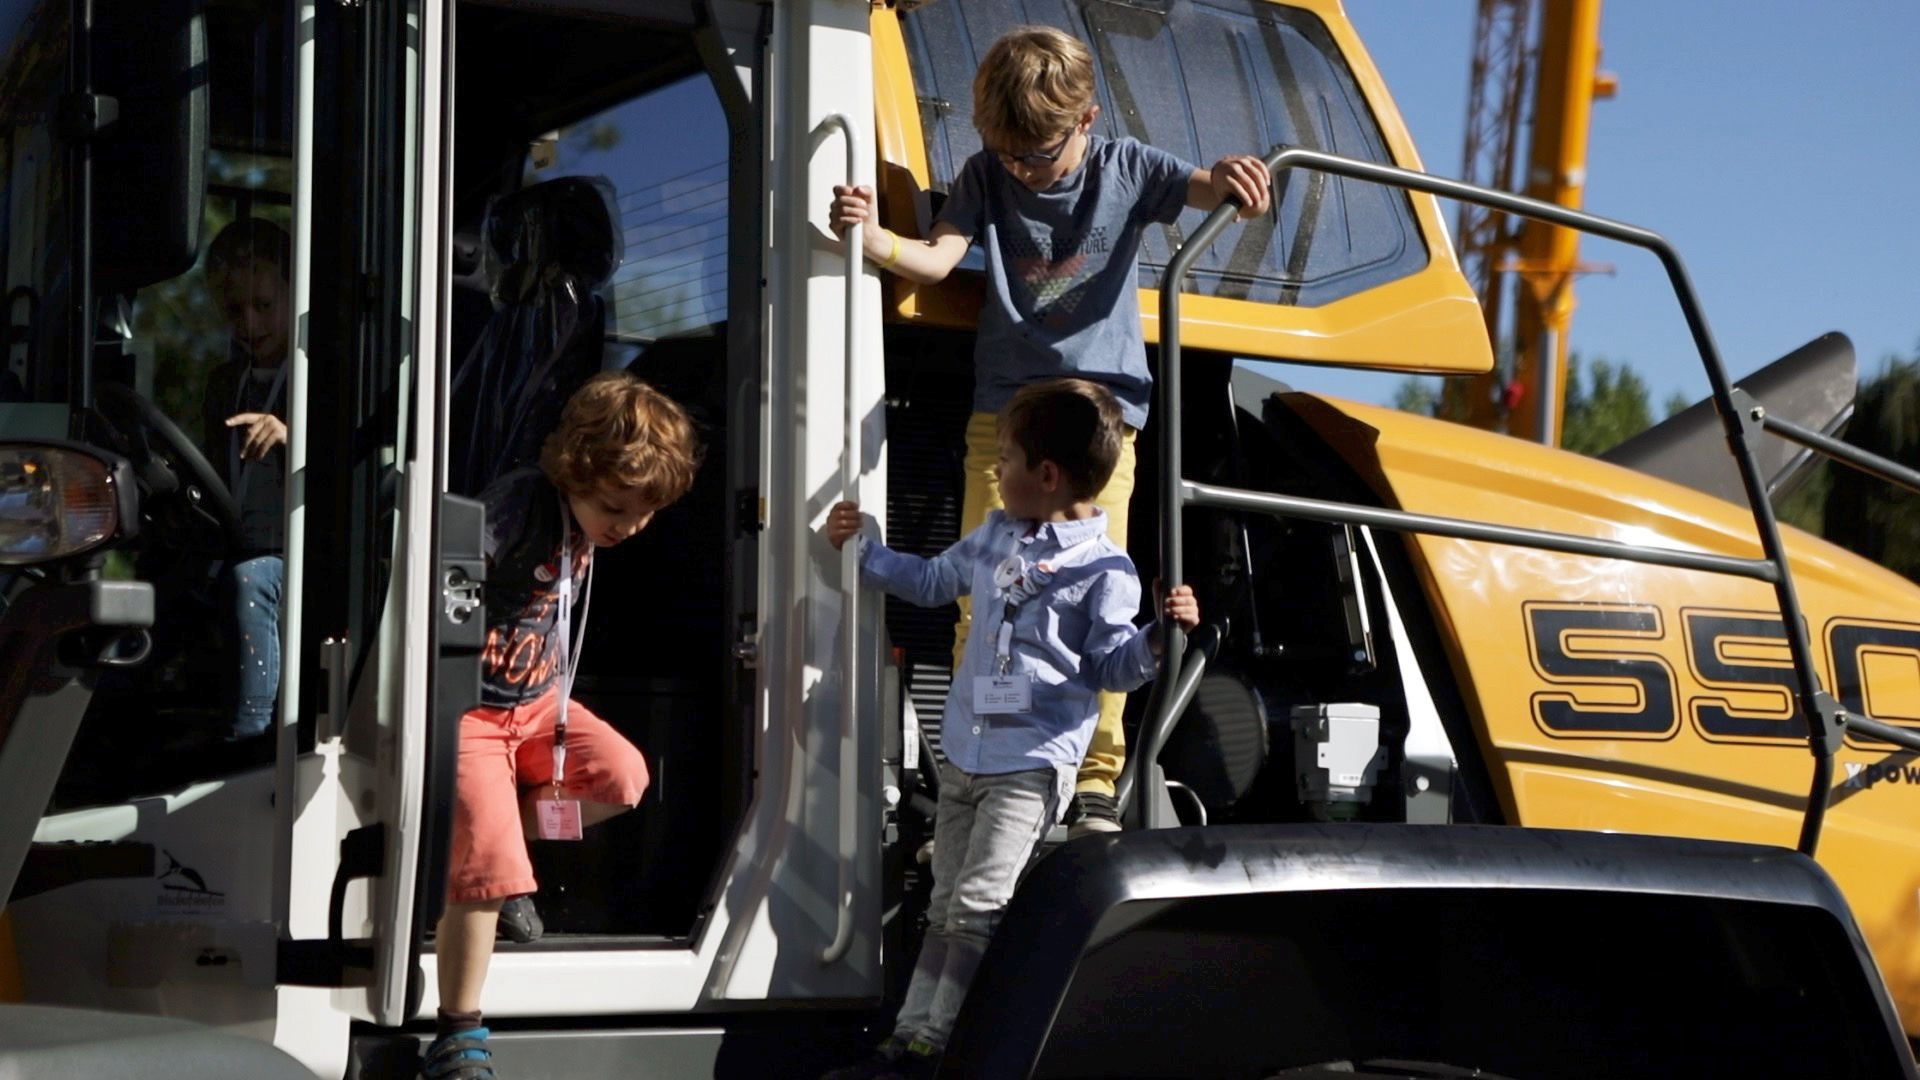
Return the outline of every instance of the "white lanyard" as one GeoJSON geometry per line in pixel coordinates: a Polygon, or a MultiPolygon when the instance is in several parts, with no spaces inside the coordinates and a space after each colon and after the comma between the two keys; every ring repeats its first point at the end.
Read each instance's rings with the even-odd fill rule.
{"type": "Polygon", "coordinates": [[[590,609],[593,562],[589,560],[583,588],[582,609],[579,631],[572,630],[572,600],[571,515],[564,495],[558,495],[562,527],[562,542],[557,578],[558,632],[560,652],[557,678],[560,696],[553,745],[553,782],[557,787],[564,779],[566,752],[565,738],[568,720],[568,707],[577,657],[582,648],[585,626],[590,609]]]}
{"type": "Polygon", "coordinates": [[[1036,561],[1031,567],[1016,553],[1010,554],[997,565],[994,572],[994,582],[998,596],[1003,599],[1002,618],[998,631],[995,665],[996,673],[1002,675],[1010,673],[1014,624],[1019,607],[1044,587],[1045,579],[1037,583],[1029,583],[1027,577],[1035,570],[1049,575],[1067,565],[1071,556],[1097,543],[1102,538],[1098,533],[1055,553],[1050,559],[1036,561]]]}
{"type": "MultiPolygon", "coordinates": [[[[284,359],[277,369],[264,403],[256,410],[243,409],[246,390],[252,381],[253,367],[250,362],[237,384],[230,416],[246,411],[271,412],[284,386],[287,364],[284,359]]],[[[243,461],[241,457],[241,428],[231,428],[229,442],[229,477],[232,481],[230,494],[237,505],[242,502],[249,466],[255,463],[243,461]]]]}

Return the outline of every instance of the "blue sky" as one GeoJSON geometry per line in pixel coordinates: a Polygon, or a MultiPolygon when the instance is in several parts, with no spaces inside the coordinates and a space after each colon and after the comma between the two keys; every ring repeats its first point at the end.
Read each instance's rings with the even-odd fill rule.
{"type": "MultiPolygon", "coordinates": [[[[1602,65],[1620,80],[1616,97],[1594,104],[1585,209],[1661,232],[1676,245],[1698,290],[1721,354],[1736,379],[1830,329],[1852,337],[1864,379],[1889,357],[1920,354],[1920,41],[1920,1],[1896,0],[1611,0],[1601,14],[1602,65]]],[[[1476,3],[1471,0],[1346,0],[1347,9],[1405,117],[1429,172],[1459,176],[1476,3]]],[[[1630,365],[1648,382],[1656,410],[1670,394],[1704,397],[1707,383],[1658,263],[1639,250],[1586,238],[1582,260],[1613,265],[1613,273],[1579,278],[1570,341],[1576,352],[1630,365]]],[[[1282,366],[1271,372],[1297,386],[1370,401],[1387,401],[1401,377],[1282,366]]]]}

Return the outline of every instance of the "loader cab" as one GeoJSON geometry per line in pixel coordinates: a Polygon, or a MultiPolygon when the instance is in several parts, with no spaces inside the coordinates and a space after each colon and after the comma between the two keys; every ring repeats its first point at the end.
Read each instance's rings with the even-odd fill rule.
{"type": "MultiPolygon", "coordinates": [[[[152,583],[158,611],[149,634],[87,675],[92,697],[39,839],[150,845],[153,874],[83,883],[13,905],[21,973],[33,1001],[103,1004],[233,1024],[323,1061],[346,1052],[351,1017],[403,1023],[433,985],[431,927],[439,899],[454,724],[478,698],[468,601],[479,578],[477,494],[493,472],[529,461],[570,387],[599,369],[631,369],[685,405],[706,449],[694,489],[635,541],[602,554],[575,693],[644,749],[654,780],[643,808],[571,847],[536,846],[546,940],[499,962],[522,997],[494,1002],[497,1013],[686,1011],[740,969],[747,995],[861,996],[879,949],[875,932],[849,929],[879,898],[840,902],[835,855],[788,872],[770,864],[787,844],[824,839],[880,787],[866,782],[802,819],[794,793],[823,787],[800,723],[757,746],[755,662],[760,530],[779,496],[762,478],[766,105],[759,93],[771,16],[757,5],[412,4],[356,6],[181,0],[179,54],[143,69],[153,84],[189,88],[164,130],[148,108],[90,134],[67,125],[76,55],[90,62],[103,92],[122,86],[138,30],[99,15],[91,35],[75,30],[68,3],[46,0],[0,8],[5,96],[0,246],[12,295],[0,403],[0,436],[76,438],[130,460],[142,519],[84,572],[152,583]],[[266,220],[290,237],[286,309],[284,589],[277,625],[283,670],[271,733],[238,747],[223,742],[239,651],[220,579],[235,557],[235,500],[223,470],[228,406],[205,389],[245,353],[208,287],[205,250],[231,222],[266,220]],[[165,130],[181,144],[174,204],[123,206],[128,188],[166,181],[111,138],[165,130]],[[740,844],[756,768],[792,774],[768,782],[759,839],[740,844]],[[571,979],[580,954],[629,972],[610,994],[571,979]],[[368,988],[342,1008],[320,991],[276,1002],[275,984],[368,988]],[[839,934],[855,960],[823,972],[817,953],[839,934]],[[95,198],[74,194],[84,144],[95,198]]],[[[51,580],[36,570],[3,576],[9,598],[51,580]]]]}
{"type": "MultiPolygon", "coordinates": [[[[937,732],[952,614],[910,610],[853,587],[812,527],[838,497],[884,508],[888,540],[904,550],[937,550],[954,535],[979,274],[921,291],[847,272],[820,224],[830,183],[878,181],[886,225],[919,234],[972,143],[965,75],[1013,13],[993,4],[515,2],[292,3],[178,0],[198,32],[167,81],[207,91],[175,124],[188,133],[185,230],[139,274],[122,247],[152,228],[79,228],[68,173],[78,135],[53,125],[74,33],[65,2],[28,3],[1,81],[8,122],[9,367],[29,400],[6,424],[44,423],[135,459],[145,520],[98,572],[153,580],[159,600],[150,661],[108,665],[40,839],[151,844],[151,877],[82,883],[10,908],[31,1000],[93,1003],[219,1022],[272,1040],[336,1075],[345,1055],[416,1034],[433,1007],[434,945],[458,716],[477,699],[478,494],[501,469],[528,462],[570,385],[604,368],[636,371],[693,413],[707,452],[692,491],[634,540],[600,553],[576,695],[644,750],[654,779],[643,806],[572,845],[534,845],[545,939],[497,952],[486,1007],[550,1056],[569,1026],[638,1046],[613,1020],[870,1004],[884,993],[911,921],[920,733],[937,732]],[[279,224],[291,239],[281,672],[273,735],[246,753],[211,752],[191,735],[227,717],[232,656],[216,580],[233,553],[216,471],[185,452],[219,434],[203,388],[235,348],[207,293],[203,252],[229,221],[279,224]],[[77,251],[93,258],[97,303],[70,296],[77,251]]],[[[1208,467],[1311,493],[1364,493],[1365,479],[1328,463],[1321,439],[1263,393],[1232,397],[1236,355],[1453,372],[1489,363],[1485,332],[1430,200],[1302,174],[1288,179],[1274,220],[1253,223],[1199,275],[1188,408],[1205,421],[1208,467]]],[[[1108,133],[1165,142],[1195,161],[1286,142],[1409,163],[1412,147],[1334,3],[1087,4],[1062,17],[1097,49],[1108,133]],[[1195,61],[1197,84],[1168,77],[1167,56],[1230,56],[1243,65],[1195,61]]],[[[1409,574],[1399,551],[1324,527],[1271,529],[1219,514],[1192,559],[1234,622],[1243,665],[1209,697],[1215,717],[1178,782],[1198,800],[1183,816],[1306,817],[1290,783],[1243,756],[1210,788],[1222,741],[1265,741],[1278,711],[1315,700],[1396,700],[1405,654],[1368,652],[1365,624],[1389,621],[1385,578],[1409,574]],[[1266,563],[1314,567],[1300,589],[1241,570],[1266,563]],[[1299,700],[1255,697],[1277,674],[1299,700]]],[[[1140,284],[1151,299],[1193,214],[1149,241],[1140,284]]],[[[1135,529],[1137,562],[1153,565],[1151,529],[1135,529]]],[[[127,40],[109,24],[91,42],[127,40]]]]}

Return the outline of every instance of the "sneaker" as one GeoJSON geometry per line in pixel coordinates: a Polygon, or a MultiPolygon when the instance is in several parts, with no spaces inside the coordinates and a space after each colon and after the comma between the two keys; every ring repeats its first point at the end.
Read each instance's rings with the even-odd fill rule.
{"type": "Polygon", "coordinates": [[[820,1080],[879,1080],[898,1076],[908,1054],[908,1043],[895,1036],[890,1036],[866,1058],[852,1064],[840,1067],[823,1074],[820,1080]]]}
{"type": "Polygon", "coordinates": [[[943,1052],[918,1039],[907,1045],[906,1051],[897,1059],[893,1071],[882,1075],[876,1080],[932,1080],[939,1068],[943,1052]]]}
{"type": "Polygon", "coordinates": [[[1074,839],[1088,835],[1121,832],[1122,827],[1117,818],[1117,808],[1113,796],[1095,792],[1081,792],[1076,794],[1070,804],[1066,820],[1069,826],[1068,839],[1074,839]]]}
{"type": "Polygon", "coordinates": [[[901,1075],[904,1080],[933,1080],[938,1075],[941,1059],[940,1053],[926,1056],[912,1058],[915,1064],[901,1075]]]}
{"type": "Polygon", "coordinates": [[[498,920],[498,934],[513,942],[523,944],[539,940],[545,931],[543,921],[530,895],[523,894],[509,899],[503,903],[498,920]]]}
{"type": "Polygon", "coordinates": [[[428,1047],[422,1058],[420,1075],[427,1080],[497,1080],[488,1043],[490,1032],[485,1026],[437,1037],[428,1047]]]}

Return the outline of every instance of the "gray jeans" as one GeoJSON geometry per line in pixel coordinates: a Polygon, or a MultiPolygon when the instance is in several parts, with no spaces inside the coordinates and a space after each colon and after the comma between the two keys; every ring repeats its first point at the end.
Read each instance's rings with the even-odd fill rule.
{"type": "Polygon", "coordinates": [[[1073,783],[1073,769],[1039,769],[1006,774],[970,775],[943,761],[939,766],[940,792],[936,818],[933,866],[934,882],[928,913],[929,927],[895,1026],[896,1039],[917,1040],[943,1050],[980,959],[1024,869],[1045,833],[1058,821],[1073,783]]]}

